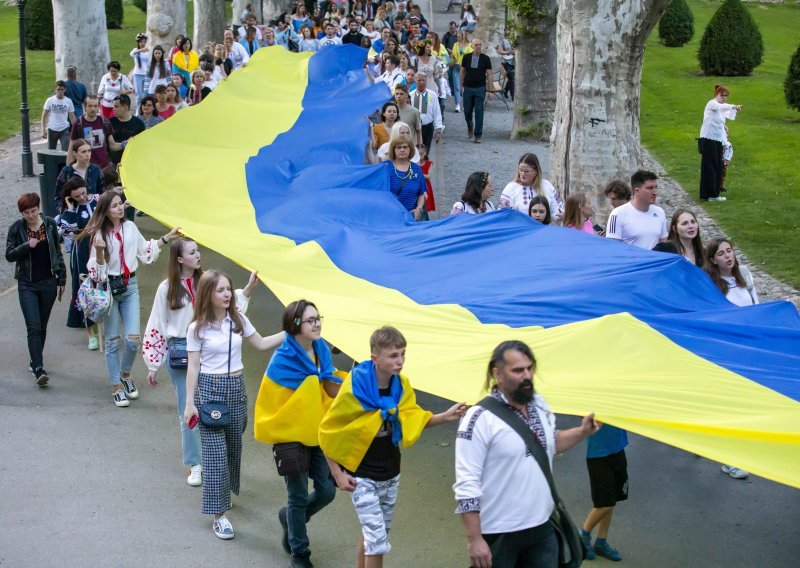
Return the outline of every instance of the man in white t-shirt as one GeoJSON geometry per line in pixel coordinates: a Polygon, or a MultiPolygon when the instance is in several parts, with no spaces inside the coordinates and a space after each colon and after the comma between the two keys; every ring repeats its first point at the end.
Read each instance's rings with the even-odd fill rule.
{"type": "MultiPolygon", "coordinates": [[[[467,535],[470,566],[556,566],[558,562],[558,545],[554,529],[549,520],[555,505],[546,477],[523,437],[482,401],[470,408],[460,422],[456,436],[455,451],[456,482],[453,487],[458,506],[455,512],[461,515],[467,535]]],[[[490,360],[485,388],[490,391],[489,397],[502,413],[530,429],[537,442],[543,447],[551,468],[554,456],[567,450],[599,430],[593,414],[586,415],[578,427],[556,431],[556,416],[545,401],[534,389],[535,358],[529,346],[520,341],[505,341],[496,347],[490,360]]]]}
{"type": "Polygon", "coordinates": [[[664,210],[655,204],[657,196],[657,175],[653,172],[638,170],[631,178],[631,184],[633,195],[631,201],[616,208],[610,214],[606,229],[606,237],[622,241],[644,249],[650,250],[660,242],[665,241],[668,235],[667,223],[664,210]]]}
{"type": "Polygon", "coordinates": [[[75,123],[74,105],[72,101],[65,96],[66,90],[66,82],[59,80],[56,84],[56,95],[50,97],[44,102],[41,120],[42,139],[48,139],[48,148],[53,151],[59,141],[63,151],[68,151],[71,125],[75,123]]]}
{"type": "Polygon", "coordinates": [[[329,21],[325,25],[324,30],[326,35],[319,40],[319,48],[321,48],[333,45],[342,45],[342,40],[335,35],[336,31],[333,23],[329,21]]]}

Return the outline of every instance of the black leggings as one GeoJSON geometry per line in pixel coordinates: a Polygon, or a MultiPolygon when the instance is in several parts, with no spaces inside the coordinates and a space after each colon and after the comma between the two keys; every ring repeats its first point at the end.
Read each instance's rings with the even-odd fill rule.
{"type": "Polygon", "coordinates": [[[698,142],[698,150],[701,155],[700,198],[705,199],[714,198],[719,196],[720,192],[722,165],[722,144],[718,141],[705,138],[700,138],[698,142]]]}
{"type": "Polygon", "coordinates": [[[52,308],[57,296],[57,283],[55,277],[47,280],[36,282],[18,281],[18,290],[19,300],[26,326],[28,347],[32,369],[37,370],[43,368],[43,350],[46,338],[47,327],[52,308]]]}

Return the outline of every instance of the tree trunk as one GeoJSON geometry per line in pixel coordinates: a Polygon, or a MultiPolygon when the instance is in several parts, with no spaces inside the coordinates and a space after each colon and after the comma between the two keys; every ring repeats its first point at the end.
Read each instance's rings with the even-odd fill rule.
{"type": "Polygon", "coordinates": [[[203,45],[207,42],[222,43],[226,24],[225,9],[225,4],[224,0],[194,0],[194,31],[193,44],[195,49],[198,53],[202,53],[203,45]]]}
{"type": "Polygon", "coordinates": [[[546,140],[550,138],[556,104],[557,76],[556,24],[558,9],[557,0],[539,0],[532,15],[518,15],[516,19],[517,34],[514,113],[511,139],[530,137],[541,140],[546,140]]]}
{"type": "MultiPolygon", "coordinates": [[[[247,3],[255,4],[258,5],[259,1],[257,0],[232,0],[232,24],[238,27],[244,23],[240,21],[240,17],[247,3]]],[[[254,5],[252,12],[257,15],[258,11],[254,5]]]]}
{"type": "Polygon", "coordinates": [[[75,66],[77,70],[77,80],[85,84],[89,92],[95,92],[101,78],[106,71],[106,66],[110,59],[106,26],[105,0],[53,0],[55,69],[57,78],[66,80],[66,70],[68,66],[75,66]]]}
{"type": "Polygon", "coordinates": [[[147,0],[147,17],[146,24],[150,47],[161,45],[165,51],[165,56],[169,55],[171,49],[175,44],[176,35],[186,35],[186,0],[147,0]]]}
{"type": "Polygon", "coordinates": [[[558,83],[554,125],[551,142],[550,179],[565,195],[571,192],[587,192],[592,198],[597,210],[605,204],[605,198],[597,194],[609,180],[616,178],[626,179],[642,165],[639,122],[641,76],[646,40],[671,0],[558,0],[558,83]]]}
{"type": "MultiPolygon", "coordinates": [[[[471,3],[479,17],[475,32],[470,34],[470,38],[480,38],[483,42],[483,52],[491,57],[496,56],[496,51],[495,47],[504,36],[505,18],[505,8],[503,0],[472,0],[471,3]]],[[[459,23],[460,9],[457,5],[450,19],[459,23]]]]}
{"type": "Polygon", "coordinates": [[[264,7],[259,21],[263,23],[267,23],[271,20],[275,19],[288,8],[288,3],[284,0],[263,0],[253,4],[253,9],[258,15],[259,8],[264,7]]]}

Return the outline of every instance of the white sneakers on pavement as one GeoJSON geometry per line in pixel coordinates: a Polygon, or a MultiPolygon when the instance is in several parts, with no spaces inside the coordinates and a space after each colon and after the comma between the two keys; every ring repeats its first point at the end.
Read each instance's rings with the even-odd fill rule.
{"type": "Polygon", "coordinates": [[[187,484],[193,487],[196,487],[202,485],[202,464],[192,465],[190,474],[187,478],[187,484]]]}
{"type": "Polygon", "coordinates": [[[749,472],[729,465],[722,465],[721,470],[724,473],[735,479],[745,479],[749,476],[749,472]]]}

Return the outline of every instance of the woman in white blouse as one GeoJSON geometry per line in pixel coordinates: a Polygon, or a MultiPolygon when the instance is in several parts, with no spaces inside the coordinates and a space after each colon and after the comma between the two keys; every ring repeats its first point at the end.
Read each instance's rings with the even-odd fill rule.
{"type": "Polygon", "coordinates": [[[136,276],[139,261],[150,264],[158,258],[162,244],[166,244],[178,234],[178,227],[156,240],[145,240],[134,223],[125,219],[125,207],[119,194],[115,191],[107,191],[99,199],[89,222],[80,238],[91,238],[92,245],[87,266],[90,278],[97,282],[108,282],[114,297],[110,311],[105,320],[105,357],[115,405],[119,407],[129,406],[129,399],[136,399],[139,395],[130,374],[139,346],[140,335],[139,294],[136,276]],[[120,357],[120,326],[122,322],[125,331],[124,346],[120,357]]]}
{"type": "Polygon", "coordinates": [[[493,186],[491,177],[488,172],[473,172],[467,180],[465,190],[459,201],[455,202],[451,210],[450,215],[467,214],[480,214],[496,210],[489,200],[493,194],[493,186]]]}
{"type": "Polygon", "coordinates": [[[512,208],[528,216],[529,204],[534,196],[538,195],[545,197],[550,205],[552,221],[556,223],[563,217],[564,209],[564,202],[559,193],[549,181],[541,177],[541,167],[537,156],[532,153],[525,153],[519,158],[517,173],[514,179],[506,185],[500,197],[499,208],[512,208]]]}
{"type": "Polygon", "coordinates": [[[286,335],[282,332],[266,337],[261,336],[246,317],[237,308],[230,277],[215,270],[209,270],[199,277],[193,319],[186,332],[188,363],[186,378],[186,402],[183,420],[194,429],[199,412],[203,405],[212,401],[227,405],[229,419],[227,425],[215,427],[199,423],[203,472],[202,513],[215,516],[212,527],[216,536],[225,540],[234,538],[234,531],[225,514],[231,507],[231,491],[239,495],[242,435],[247,423],[247,393],[245,388],[241,353],[244,338],[257,350],[264,351],[278,347],[286,335]]]}
{"type": "MultiPolygon", "coordinates": [[[[191,486],[200,486],[202,482],[201,448],[199,429],[189,429],[183,418],[186,400],[186,377],[188,361],[181,361],[169,354],[182,354],[186,349],[186,333],[193,316],[198,282],[201,275],[201,255],[197,244],[191,239],[179,236],[170,243],[167,277],[157,288],[150,316],[145,329],[142,352],[148,371],[148,382],[152,388],[159,385],[156,375],[162,364],[166,367],[175,392],[181,436],[183,463],[190,468],[187,483],[191,486]]],[[[242,314],[246,312],[250,297],[258,281],[257,275],[253,272],[245,289],[235,291],[237,306],[242,314]]]]}
{"type": "Polygon", "coordinates": [[[701,156],[700,198],[709,201],[726,201],[725,197],[720,195],[722,169],[723,165],[723,143],[726,139],[725,126],[726,119],[734,120],[737,112],[742,109],[741,105],[727,104],[728,90],[724,85],[716,85],[713,98],[706,104],[698,144],[698,150],[701,156]]]}
{"type": "Polygon", "coordinates": [[[108,73],[101,78],[97,93],[100,100],[102,116],[107,119],[114,117],[114,101],[120,94],[130,94],[134,87],[126,76],[121,74],[121,66],[119,62],[115,61],[111,61],[107,66],[108,73]]]}
{"type": "Polygon", "coordinates": [[[136,41],[137,47],[130,51],[130,55],[134,62],[134,67],[133,76],[135,83],[135,93],[138,102],[148,93],[148,83],[151,60],[150,50],[147,46],[148,38],[143,32],[136,35],[136,41]]]}

